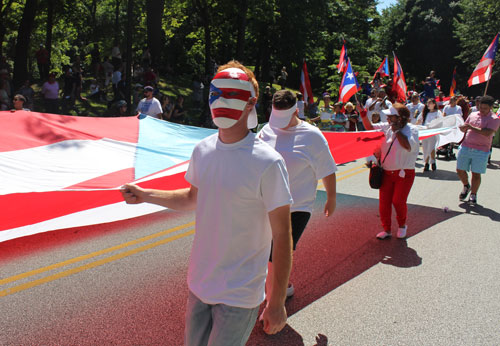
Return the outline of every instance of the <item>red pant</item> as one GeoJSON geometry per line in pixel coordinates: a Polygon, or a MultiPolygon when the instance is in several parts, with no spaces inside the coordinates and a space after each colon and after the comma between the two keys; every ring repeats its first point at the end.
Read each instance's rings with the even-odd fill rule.
{"type": "Polygon", "coordinates": [[[379,210],[383,229],[387,232],[391,232],[391,227],[392,205],[394,205],[396,212],[396,217],[400,228],[406,225],[407,213],[407,199],[415,178],[415,170],[410,170],[406,169],[404,178],[399,177],[400,170],[392,171],[384,171],[383,182],[379,192],[379,210]]]}

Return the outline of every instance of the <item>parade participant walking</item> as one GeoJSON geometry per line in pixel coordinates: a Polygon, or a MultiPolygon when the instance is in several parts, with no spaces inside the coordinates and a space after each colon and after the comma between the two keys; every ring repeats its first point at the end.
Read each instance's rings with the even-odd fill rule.
{"type": "Polygon", "coordinates": [[[156,99],[153,95],[154,88],[151,86],[144,86],[144,94],[145,98],[140,101],[137,107],[137,112],[139,113],[148,115],[155,118],[161,119],[163,112],[161,105],[158,99],[156,99]]]}
{"type": "Polygon", "coordinates": [[[410,112],[410,120],[411,124],[416,124],[418,117],[422,112],[424,108],[424,104],[420,103],[420,98],[418,93],[414,92],[411,98],[411,102],[406,105],[410,112]]]}
{"type": "MultiPolygon", "coordinates": [[[[434,127],[439,127],[441,124],[436,124],[435,120],[443,117],[441,111],[438,110],[436,101],[432,98],[428,99],[423,111],[419,116],[416,124],[426,126],[429,128],[434,127]],[[433,125],[431,123],[434,121],[433,125]]],[[[424,159],[425,163],[424,168],[424,172],[429,171],[429,164],[434,172],[437,168],[435,158],[436,154],[437,136],[431,136],[433,137],[426,138],[422,140],[422,146],[424,159]]]]}
{"type": "Polygon", "coordinates": [[[459,129],[466,134],[457,154],[457,173],[464,187],[458,198],[462,201],[465,201],[470,191],[469,203],[473,205],[477,205],[477,194],[481,181],[481,174],[486,173],[487,163],[493,137],[500,125],[500,118],[492,112],[492,108],[494,101],[493,97],[486,95],[481,98],[479,102],[479,111],[471,113],[464,123],[459,129]],[[472,172],[471,184],[469,184],[468,171],[472,172]]]}
{"type": "Polygon", "coordinates": [[[415,164],[418,154],[419,148],[418,129],[409,123],[410,112],[407,107],[399,103],[396,103],[384,112],[389,121],[376,124],[372,124],[368,119],[365,111],[358,104],[358,108],[366,130],[381,129],[385,135],[385,140],[382,142],[380,162],[382,163],[383,173],[382,185],[379,191],[379,210],[383,231],[377,234],[377,239],[385,239],[391,237],[391,225],[392,207],[394,204],[398,226],[397,238],[405,238],[407,233],[407,199],[415,178],[415,164]]]}
{"type": "Polygon", "coordinates": [[[220,68],[211,83],[209,103],[213,121],[219,128],[218,133],[204,139],[195,146],[185,178],[191,184],[190,188],[173,191],[167,191],[144,189],[128,184],[123,187],[122,193],[127,203],[149,202],[180,210],[196,209],[196,230],[188,270],[188,281],[189,293],[186,316],[185,345],[245,345],[255,323],[260,305],[264,301],[266,270],[272,240],[274,245],[273,260],[273,290],[263,312],[264,332],[271,334],[278,333],[286,324],[285,298],[291,266],[292,241],[290,227],[290,205],[292,201],[285,164],[281,156],[249,130],[257,125],[257,116],[255,109],[259,89],[253,73],[238,62],[232,61],[220,68]]]}
{"type": "MultiPolygon", "coordinates": [[[[293,93],[287,90],[280,90],[273,96],[273,107],[269,123],[265,125],[258,136],[282,155],[285,161],[289,177],[291,194],[294,202],[291,207],[291,219],[293,243],[294,250],[310,218],[315,200],[318,180],[322,179],[326,191],[327,199],[323,211],[326,217],[330,217],[334,212],[336,205],[336,174],[337,168],[329,149],[328,144],[320,130],[299,118],[296,98],[293,93]]],[[[268,271],[268,279],[266,283],[266,292],[272,292],[272,257],[271,255],[268,271]]],[[[295,288],[290,284],[287,290],[287,296],[292,296],[295,288]]]]}

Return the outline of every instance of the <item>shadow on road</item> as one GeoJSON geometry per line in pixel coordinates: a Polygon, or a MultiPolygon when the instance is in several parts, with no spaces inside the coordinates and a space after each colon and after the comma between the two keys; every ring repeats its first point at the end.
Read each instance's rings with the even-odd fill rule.
{"type": "MultiPolygon", "coordinates": [[[[286,302],[288,316],[293,315],[357,276],[379,263],[404,268],[419,266],[423,260],[414,249],[408,246],[407,240],[401,239],[378,240],[374,237],[381,229],[378,212],[378,199],[341,194],[337,194],[337,210],[332,218],[327,219],[320,213],[314,213],[294,255],[294,267],[291,280],[295,287],[295,295],[286,302]]],[[[408,237],[412,237],[422,231],[460,214],[454,211],[445,212],[441,209],[414,205],[408,205],[408,237]]],[[[304,345],[302,337],[288,325],[280,334],[273,336],[264,335],[261,326],[255,328],[247,345],[304,345]]],[[[319,191],[315,210],[320,211],[326,198],[324,192],[319,191]]],[[[317,345],[328,345],[328,339],[317,330],[317,345]]],[[[393,234],[398,226],[393,223],[393,234]]]]}

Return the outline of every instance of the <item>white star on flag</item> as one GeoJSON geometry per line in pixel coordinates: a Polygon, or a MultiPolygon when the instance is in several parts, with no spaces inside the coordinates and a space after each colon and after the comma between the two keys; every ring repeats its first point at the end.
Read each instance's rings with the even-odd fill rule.
{"type": "Polygon", "coordinates": [[[353,79],[353,73],[348,73],[347,75],[347,79],[353,79]]]}

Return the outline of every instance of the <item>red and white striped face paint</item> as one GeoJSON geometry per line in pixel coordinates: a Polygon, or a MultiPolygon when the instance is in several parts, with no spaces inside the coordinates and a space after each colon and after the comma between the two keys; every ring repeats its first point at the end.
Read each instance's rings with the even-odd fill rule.
{"type": "MultiPolygon", "coordinates": [[[[236,124],[241,117],[244,109],[249,99],[255,96],[255,90],[248,76],[243,70],[236,68],[229,68],[217,73],[211,81],[209,99],[209,104],[213,120],[216,126],[223,129],[229,128],[236,124]]],[[[247,127],[250,128],[257,126],[257,117],[255,108],[254,106],[248,117],[247,127]]]]}

